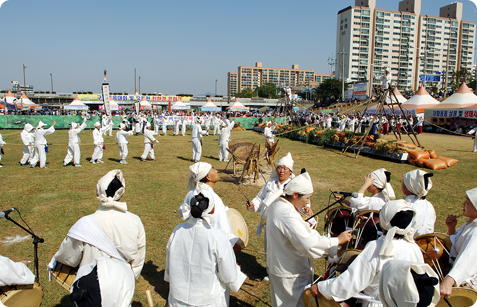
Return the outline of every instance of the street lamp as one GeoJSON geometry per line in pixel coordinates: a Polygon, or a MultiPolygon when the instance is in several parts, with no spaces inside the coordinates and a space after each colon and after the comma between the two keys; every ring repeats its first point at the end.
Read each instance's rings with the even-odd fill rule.
{"type": "Polygon", "coordinates": [[[25,69],[28,67],[23,64],[23,70],[24,84],[24,92],[26,89],[26,82],[25,73],[25,69]]]}
{"type": "Polygon", "coordinates": [[[139,76],[139,95],[143,95],[141,93],[141,76],[139,76]]]}
{"type": "Polygon", "coordinates": [[[50,73],[51,81],[51,94],[53,94],[53,82],[52,73],[50,73]]]}
{"type": "Polygon", "coordinates": [[[217,97],[217,84],[218,80],[216,78],[215,83],[215,97],[217,97]]]}

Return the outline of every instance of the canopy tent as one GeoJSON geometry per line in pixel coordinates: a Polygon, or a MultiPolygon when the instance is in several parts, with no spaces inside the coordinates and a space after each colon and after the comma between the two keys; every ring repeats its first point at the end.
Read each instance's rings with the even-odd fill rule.
{"type": "Polygon", "coordinates": [[[10,90],[9,90],[4,99],[8,104],[14,104],[14,102],[16,99],[15,97],[10,90]]]}
{"type": "Polygon", "coordinates": [[[400,104],[401,102],[402,104],[406,102],[407,100],[401,93],[397,87],[398,86],[395,86],[393,92],[396,97],[396,98],[400,104]]]}
{"type": "Polygon", "coordinates": [[[75,99],[69,104],[63,106],[64,109],[67,110],[88,110],[89,107],[82,102],[80,100],[78,95],[76,95],[75,99]]]}
{"type": "Polygon", "coordinates": [[[147,102],[146,96],[143,96],[142,100],[140,102],[140,108],[141,110],[145,110],[148,109],[146,110],[152,109],[152,106],[150,102],[148,100],[147,102]]]}
{"type": "Polygon", "coordinates": [[[189,106],[185,104],[181,101],[178,101],[171,106],[172,110],[186,110],[190,109],[190,106],[189,106]]]}
{"type": "Polygon", "coordinates": [[[415,110],[415,113],[420,114],[424,113],[424,110],[431,107],[435,106],[439,104],[439,101],[438,101],[432,97],[430,95],[423,85],[421,86],[414,96],[413,96],[408,100],[402,104],[402,107],[408,110],[415,110]]]}
{"type": "Polygon", "coordinates": [[[18,109],[26,110],[33,109],[41,109],[41,106],[38,105],[34,103],[27,97],[25,93],[23,93],[21,97],[21,98],[16,100],[16,105],[18,109]]]}
{"type": "Polygon", "coordinates": [[[220,111],[220,108],[215,105],[212,101],[211,101],[210,96],[206,103],[200,109],[201,111],[205,111],[214,112],[220,111]]]}
{"type": "Polygon", "coordinates": [[[463,82],[457,91],[452,95],[434,108],[445,109],[451,109],[467,107],[477,103],[477,96],[471,91],[467,85],[463,82]]]}
{"type": "Polygon", "coordinates": [[[242,103],[241,104],[238,98],[236,98],[235,102],[231,106],[226,109],[229,111],[248,111],[249,109],[249,107],[245,107],[242,103]]]}
{"type": "MultiPolygon", "coordinates": [[[[111,98],[111,95],[110,97],[110,109],[111,111],[115,111],[122,110],[122,106],[118,105],[118,103],[111,98]]],[[[104,109],[104,105],[99,105],[99,109],[102,110],[104,109]]]]}

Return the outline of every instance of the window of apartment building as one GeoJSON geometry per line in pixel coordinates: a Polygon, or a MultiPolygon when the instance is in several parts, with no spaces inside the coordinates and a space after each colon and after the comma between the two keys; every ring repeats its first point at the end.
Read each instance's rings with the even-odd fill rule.
{"type": "Polygon", "coordinates": [[[362,11],[359,9],[354,9],[354,12],[359,13],[362,11]]]}
{"type": "Polygon", "coordinates": [[[355,14],[354,18],[357,19],[361,19],[361,16],[356,16],[355,14]]]}
{"type": "Polygon", "coordinates": [[[370,16],[370,10],[362,10],[362,15],[370,16]]]}
{"type": "Polygon", "coordinates": [[[394,14],[394,17],[401,18],[401,14],[394,14]]]}

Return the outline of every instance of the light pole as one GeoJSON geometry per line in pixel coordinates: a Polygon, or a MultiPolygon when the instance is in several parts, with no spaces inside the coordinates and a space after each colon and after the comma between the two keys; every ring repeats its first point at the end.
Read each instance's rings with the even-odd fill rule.
{"type": "Polygon", "coordinates": [[[218,80],[216,78],[215,83],[215,97],[217,97],[217,84],[218,80]]]}
{"type": "Polygon", "coordinates": [[[143,95],[141,93],[141,76],[139,76],[139,95],[143,95]]]}
{"type": "Polygon", "coordinates": [[[23,66],[23,70],[24,84],[24,90],[26,90],[26,83],[25,70],[27,67],[27,65],[26,67],[24,63],[23,66]]]}
{"type": "Polygon", "coordinates": [[[53,80],[52,73],[50,73],[51,81],[51,94],[53,94],[53,80]]]}
{"type": "Polygon", "coordinates": [[[347,52],[344,52],[344,47],[342,52],[339,52],[337,53],[342,55],[342,59],[341,63],[342,67],[342,98],[342,103],[344,100],[344,82],[345,84],[344,73],[345,69],[344,58],[345,54],[347,54],[347,52]]]}

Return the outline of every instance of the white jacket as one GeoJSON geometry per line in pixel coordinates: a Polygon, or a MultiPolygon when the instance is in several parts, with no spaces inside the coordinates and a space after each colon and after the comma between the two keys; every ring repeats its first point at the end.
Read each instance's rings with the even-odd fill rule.
{"type": "Polygon", "coordinates": [[[95,128],[93,131],[93,141],[94,145],[100,145],[104,143],[103,133],[109,129],[112,125],[112,123],[110,123],[110,124],[99,129],[99,130],[95,128]]]}
{"type": "Polygon", "coordinates": [[[34,134],[26,131],[27,130],[23,130],[21,133],[21,139],[23,143],[25,146],[29,146],[34,145],[34,134]]]}
{"type": "Polygon", "coordinates": [[[149,144],[153,143],[157,141],[153,135],[153,132],[151,130],[147,129],[145,129],[144,132],[144,143],[146,144],[150,143],[149,144]]]}
{"type": "Polygon", "coordinates": [[[78,127],[74,129],[70,129],[68,135],[69,133],[69,144],[76,144],[80,143],[80,139],[78,135],[79,133],[85,129],[86,125],[86,123],[83,123],[78,127]]]}
{"type": "Polygon", "coordinates": [[[193,125],[192,134],[192,139],[197,138],[201,138],[202,136],[207,134],[207,131],[203,131],[200,125],[201,124],[195,124],[193,125]]]}
{"type": "Polygon", "coordinates": [[[127,136],[133,135],[132,129],[131,131],[119,130],[118,131],[116,135],[116,142],[119,144],[128,144],[127,136]]]}
{"type": "Polygon", "coordinates": [[[35,146],[44,145],[48,144],[47,143],[45,136],[51,134],[55,132],[55,130],[54,126],[49,127],[51,128],[46,129],[40,128],[36,130],[35,135],[35,146]]]}

